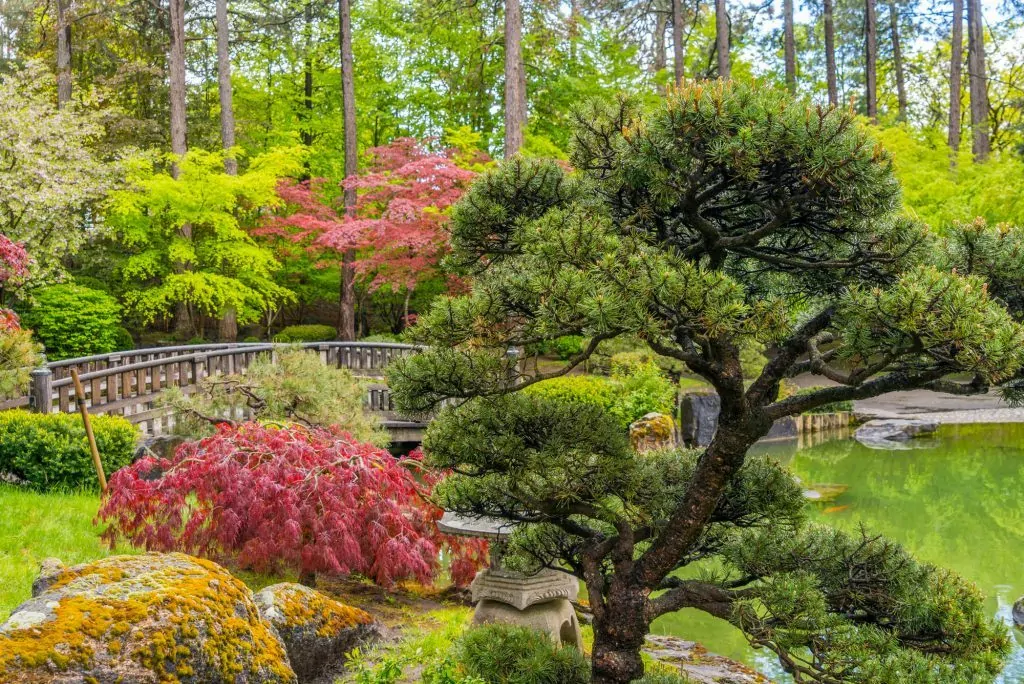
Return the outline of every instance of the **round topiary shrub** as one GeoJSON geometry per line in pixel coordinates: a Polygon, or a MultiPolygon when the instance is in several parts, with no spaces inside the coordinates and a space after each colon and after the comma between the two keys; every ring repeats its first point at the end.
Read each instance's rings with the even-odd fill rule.
{"type": "Polygon", "coordinates": [[[125,341],[121,332],[121,307],[115,298],[104,292],[73,284],[61,284],[40,289],[35,294],[35,303],[21,316],[24,327],[31,329],[42,344],[49,359],[54,360],[114,352],[119,349],[119,343],[125,341]]]}
{"type": "Polygon", "coordinates": [[[456,658],[468,676],[478,678],[489,684],[589,684],[591,675],[589,663],[578,650],[571,646],[556,646],[546,634],[524,627],[499,624],[490,624],[468,630],[456,646],[456,658]]]}

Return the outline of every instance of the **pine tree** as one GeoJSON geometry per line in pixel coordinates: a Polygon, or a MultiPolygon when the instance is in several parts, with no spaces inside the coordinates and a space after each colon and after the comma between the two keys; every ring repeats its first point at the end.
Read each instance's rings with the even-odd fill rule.
{"type": "MultiPolygon", "coordinates": [[[[455,473],[438,486],[437,501],[449,511],[517,520],[504,562],[524,570],[560,567],[585,581],[594,618],[593,673],[598,684],[625,684],[643,675],[640,647],[654,618],[691,607],[736,625],[757,646],[772,650],[800,682],[977,682],[996,675],[1009,645],[1004,627],[989,619],[978,589],[953,574],[916,561],[896,544],[865,531],[851,535],[805,521],[799,485],[773,461],[748,456],[748,449],[780,419],[832,402],[915,388],[970,394],[1011,379],[1024,365],[1024,328],[950,242],[936,242],[924,227],[903,216],[890,158],[848,110],[801,107],[777,90],[720,81],[688,83],[657,105],[591,103],[577,111],[571,172],[551,162],[512,159],[479,179],[453,213],[451,264],[474,274],[470,294],[439,300],[412,332],[430,350],[392,365],[388,377],[401,411],[438,413],[424,441],[430,464],[455,473]],[[635,453],[618,426],[601,409],[517,391],[568,372],[589,358],[604,342],[627,334],[641,338],[654,353],[682,363],[713,386],[722,402],[717,432],[707,449],[635,453]],[[584,349],[560,368],[526,376],[506,350],[565,335],[584,336],[584,349]],[[746,377],[740,351],[754,341],[774,347],[773,357],[756,376],[746,377]],[[782,381],[805,372],[830,379],[834,386],[783,398],[782,381]]],[[[987,241],[990,250],[1012,250],[1017,241],[987,241]]]]}

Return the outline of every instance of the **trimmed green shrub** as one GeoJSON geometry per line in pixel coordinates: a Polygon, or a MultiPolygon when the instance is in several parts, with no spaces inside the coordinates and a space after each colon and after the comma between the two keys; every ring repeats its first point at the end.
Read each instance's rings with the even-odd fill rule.
{"type": "Polygon", "coordinates": [[[613,365],[611,377],[588,375],[564,376],[543,381],[525,388],[525,392],[562,402],[572,402],[600,407],[616,418],[623,428],[650,412],[673,415],[677,389],[663,374],[655,363],[630,356],[619,359],[619,363],[613,365]]]}
{"type": "Polygon", "coordinates": [[[130,350],[135,348],[134,338],[126,328],[119,326],[116,330],[116,350],[130,350]]]}
{"type": "MultiPolygon", "coordinates": [[[[0,471],[11,473],[39,489],[62,488],[99,488],[81,416],[77,414],[40,414],[19,410],[0,412],[0,471]]],[[[92,416],[92,424],[105,473],[108,475],[132,462],[138,434],[137,429],[121,416],[92,416]]]]}
{"type": "Polygon", "coordinates": [[[456,659],[468,676],[478,678],[488,684],[588,684],[590,680],[590,667],[584,656],[576,648],[569,646],[557,647],[546,634],[525,627],[495,624],[472,628],[462,637],[456,647],[456,659]]]}
{"type": "Polygon", "coordinates": [[[554,340],[553,345],[554,353],[562,360],[567,360],[582,353],[584,348],[585,338],[578,336],[563,336],[554,340]]]}
{"type": "Polygon", "coordinates": [[[364,342],[387,343],[398,343],[402,341],[401,336],[388,333],[376,333],[378,334],[369,335],[360,339],[359,341],[364,342]]]}
{"type": "Polygon", "coordinates": [[[259,343],[263,341],[260,338],[256,336],[246,336],[241,342],[248,343],[259,343]]]}
{"type": "Polygon", "coordinates": [[[36,303],[21,316],[24,327],[31,329],[44,346],[48,359],[55,360],[113,352],[118,350],[121,308],[116,299],[104,292],[72,284],[61,284],[40,289],[34,293],[36,303]]]}
{"type": "Polygon", "coordinates": [[[281,343],[294,343],[327,341],[334,340],[337,336],[337,332],[335,328],[329,325],[309,324],[307,325],[299,325],[287,326],[274,336],[273,341],[281,343]]]}

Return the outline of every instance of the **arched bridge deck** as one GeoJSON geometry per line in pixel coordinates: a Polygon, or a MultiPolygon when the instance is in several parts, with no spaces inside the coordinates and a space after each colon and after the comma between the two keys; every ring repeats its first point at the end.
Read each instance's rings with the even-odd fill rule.
{"type": "MultiPolygon", "coordinates": [[[[166,407],[159,406],[158,398],[168,387],[179,387],[186,393],[194,390],[204,377],[220,374],[241,374],[258,357],[288,346],[269,343],[224,343],[139,349],[51,362],[32,371],[30,385],[26,395],[0,403],[0,409],[23,408],[43,413],[77,411],[71,369],[77,369],[84,391],[86,404],[90,413],[120,415],[139,426],[144,434],[155,435],[168,432],[173,428],[174,416],[166,407]]],[[[302,343],[303,348],[317,353],[326,365],[350,369],[355,375],[366,378],[382,378],[384,368],[395,358],[414,353],[420,348],[413,345],[393,343],[347,342],[302,343]]],[[[379,416],[395,442],[415,442],[420,440],[425,424],[404,419],[395,413],[390,393],[385,384],[370,384],[365,401],[366,409],[379,416]]]]}

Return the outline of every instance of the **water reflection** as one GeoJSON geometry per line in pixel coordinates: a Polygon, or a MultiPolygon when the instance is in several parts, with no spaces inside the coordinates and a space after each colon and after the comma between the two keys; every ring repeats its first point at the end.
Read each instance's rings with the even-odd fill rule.
{"type": "MultiPolygon", "coordinates": [[[[787,464],[805,484],[832,483],[849,485],[849,489],[831,503],[812,505],[813,515],[827,523],[853,531],[863,522],[869,529],[899,541],[920,558],[953,569],[978,584],[986,596],[992,613],[1009,624],[1012,602],[1024,592],[1024,567],[1019,558],[1024,545],[1024,425],[966,425],[940,428],[936,448],[894,451],[869,449],[847,438],[802,445],[792,443],[760,446],[759,450],[787,464]]],[[[779,682],[789,681],[770,654],[751,649],[740,634],[729,626],[693,610],[659,618],[652,629],[659,633],[676,634],[703,642],[710,650],[746,662],[779,682]]],[[[1024,638],[1020,638],[1008,665],[998,683],[1024,682],[1024,638]]]]}

